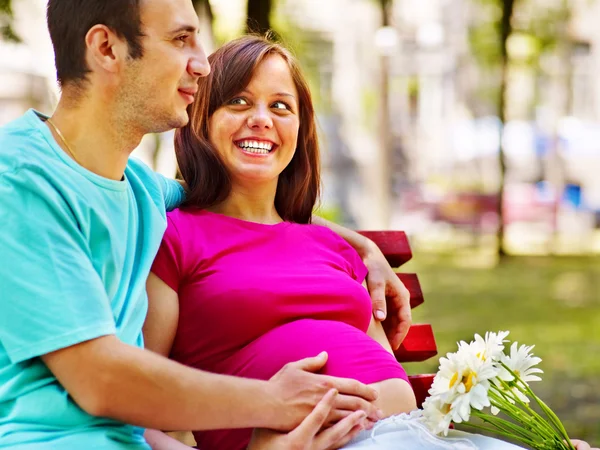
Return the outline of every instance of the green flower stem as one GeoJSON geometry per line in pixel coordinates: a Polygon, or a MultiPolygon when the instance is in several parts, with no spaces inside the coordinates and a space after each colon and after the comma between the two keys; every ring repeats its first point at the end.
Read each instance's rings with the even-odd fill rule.
{"type": "Polygon", "coordinates": [[[504,413],[512,418],[516,421],[539,433],[543,430],[551,436],[556,434],[554,429],[549,426],[547,422],[542,419],[535,411],[530,410],[528,415],[524,411],[514,404],[507,400],[508,397],[512,398],[521,404],[522,406],[527,407],[527,405],[522,402],[517,398],[515,399],[506,392],[499,391],[497,392],[490,390],[489,394],[490,398],[494,400],[495,404],[494,405],[504,413]]]}
{"type": "Polygon", "coordinates": [[[556,436],[556,431],[548,422],[510,390],[510,386],[505,382],[501,380],[502,385],[506,389],[503,391],[498,390],[495,392],[490,391],[490,395],[493,397],[495,393],[498,393],[506,400],[506,403],[502,403],[502,406],[496,406],[506,414],[509,411],[515,411],[513,418],[518,421],[524,423],[528,423],[532,429],[534,428],[540,432],[542,428],[549,433],[549,436],[556,436]],[[526,411],[524,411],[506,399],[511,399],[522,407],[526,411]],[[535,422],[535,426],[530,422],[535,422]]]}
{"type": "MultiPolygon", "coordinates": [[[[554,435],[556,435],[556,430],[551,426],[555,423],[550,423],[539,414],[530,407],[528,403],[525,402],[520,398],[510,389],[511,387],[505,381],[501,380],[500,381],[506,391],[502,393],[517,403],[524,409],[528,412],[530,416],[534,418],[539,425],[548,429],[554,435]]],[[[527,391],[523,391],[520,386],[516,385],[517,389],[524,395],[530,394],[535,396],[531,390],[527,391]]],[[[517,379],[516,375],[514,375],[517,379]]]]}
{"type": "Polygon", "coordinates": [[[510,433],[505,432],[496,428],[492,428],[474,424],[465,421],[462,425],[474,428],[480,430],[487,431],[493,433],[502,435],[508,438],[517,440],[519,442],[529,446],[534,447],[536,443],[524,438],[519,438],[515,436],[510,433]]]}
{"type": "Polygon", "coordinates": [[[544,439],[540,440],[541,435],[530,434],[534,437],[516,435],[512,432],[500,426],[500,424],[507,425],[514,425],[507,421],[478,411],[474,411],[472,415],[478,417],[486,423],[492,426],[493,428],[477,425],[470,423],[464,423],[464,425],[499,434],[512,439],[516,440],[537,450],[567,450],[565,442],[552,439],[544,439]]]}
{"type": "MultiPolygon", "coordinates": [[[[500,363],[514,378],[518,389],[525,395],[529,394],[538,404],[557,430],[560,436],[568,444],[566,444],[570,450],[576,450],[572,443],[564,426],[560,420],[552,410],[534,393],[527,383],[524,382],[515,372],[502,362],[500,363]]],[[[499,380],[504,384],[506,383],[502,380],[499,380]]]]}
{"type": "Polygon", "coordinates": [[[487,423],[499,429],[508,433],[512,433],[513,437],[521,437],[533,442],[539,440],[540,435],[535,433],[530,430],[526,429],[504,419],[491,415],[491,416],[485,413],[477,412],[474,411],[472,414],[487,423]]]}

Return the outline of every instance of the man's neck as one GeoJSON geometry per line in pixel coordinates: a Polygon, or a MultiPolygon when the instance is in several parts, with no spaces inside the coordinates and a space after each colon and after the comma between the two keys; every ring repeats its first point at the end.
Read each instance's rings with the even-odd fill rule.
{"type": "Polygon", "coordinates": [[[75,103],[62,99],[51,118],[52,126],[48,125],[58,145],[81,166],[98,175],[109,179],[122,180],[130,153],[138,146],[144,133],[131,131],[133,127],[118,118],[118,114],[107,105],[87,98],[75,103]]]}

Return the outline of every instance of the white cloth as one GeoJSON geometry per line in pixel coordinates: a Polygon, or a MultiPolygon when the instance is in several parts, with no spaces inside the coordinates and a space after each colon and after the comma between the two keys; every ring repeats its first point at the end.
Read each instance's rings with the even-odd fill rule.
{"type": "Polygon", "coordinates": [[[432,435],[421,421],[419,412],[408,413],[390,417],[378,422],[373,429],[364,431],[343,448],[348,449],[375,450],[410,450],[414,449],[423,450],[518,450],[523,448],[506,442],[481,435],[468,433],[456,430],[450,430],[447,437],[432,435]]]}

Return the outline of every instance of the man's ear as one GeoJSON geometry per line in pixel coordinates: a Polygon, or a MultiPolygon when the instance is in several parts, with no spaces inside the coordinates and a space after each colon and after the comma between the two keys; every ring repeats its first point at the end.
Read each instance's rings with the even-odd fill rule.
{"type": "Polygon", "coordinates": [[[85,39],[87,51],[86,54],[86,59],[92,71],[102,70],[114,73],[119,71],[128,56],[128,46],[125,39],[120,38],[109,28],[105,25],[97,24],[88,30],[85,39]]]}

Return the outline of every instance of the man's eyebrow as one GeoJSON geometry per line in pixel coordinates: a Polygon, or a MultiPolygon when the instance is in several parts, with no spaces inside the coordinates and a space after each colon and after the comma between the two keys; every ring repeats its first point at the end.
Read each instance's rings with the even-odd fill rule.
{"type": "Polygon", "coordinates": [[[184,32],[196,33],[199,31],[197,27],[196,26],[184,24],[168,32],[169,35],[174,35],[186,31],[184,32]]]}

